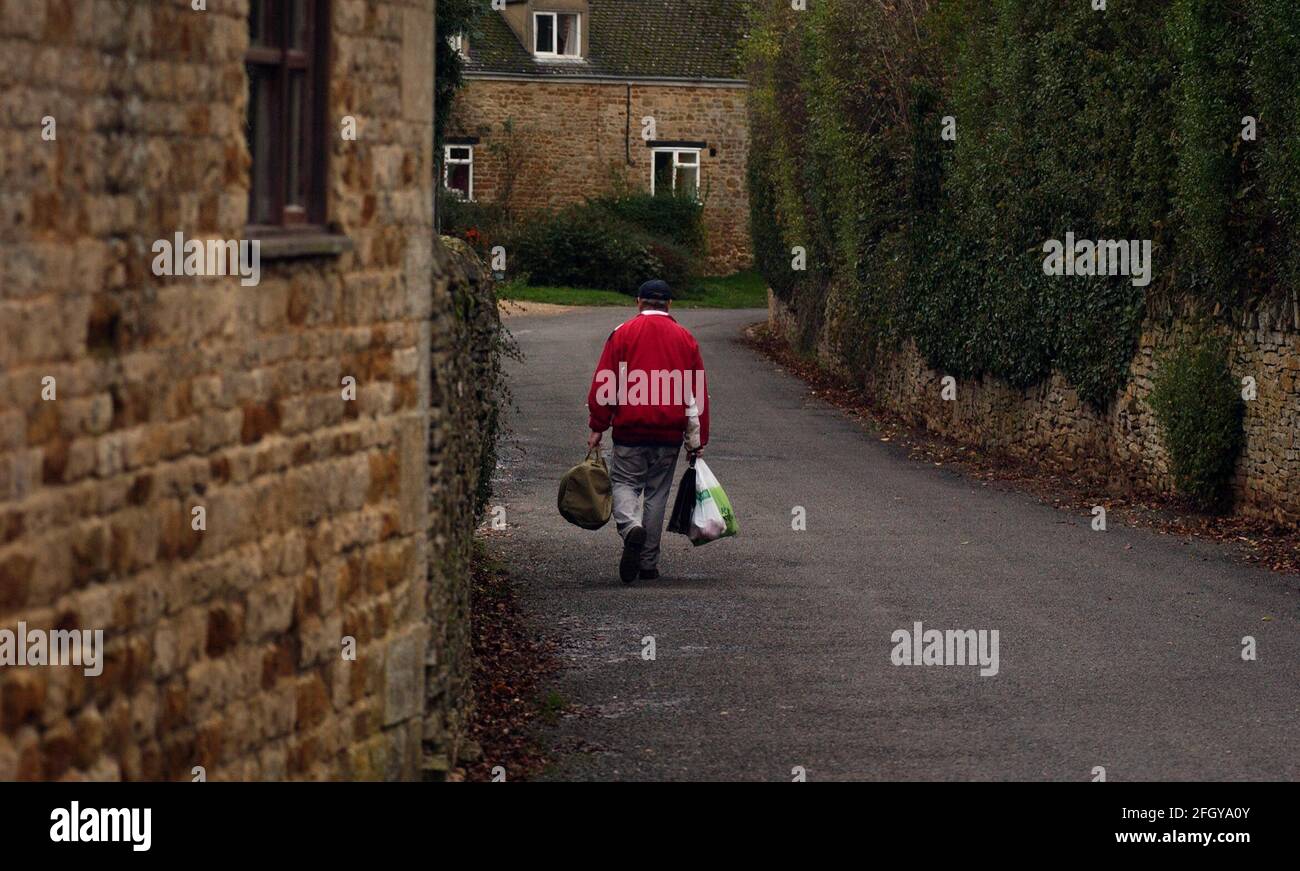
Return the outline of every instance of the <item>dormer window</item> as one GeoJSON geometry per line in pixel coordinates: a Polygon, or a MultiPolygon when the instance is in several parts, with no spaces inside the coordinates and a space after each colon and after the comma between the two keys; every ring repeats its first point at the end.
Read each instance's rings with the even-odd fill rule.
{"type": "Polygon", "coordinates": [[[534,29],[534,55],[540,58],[577,58],[581,57],[580,15],[576,13],[535,12],[533,21],[534,29]]]}

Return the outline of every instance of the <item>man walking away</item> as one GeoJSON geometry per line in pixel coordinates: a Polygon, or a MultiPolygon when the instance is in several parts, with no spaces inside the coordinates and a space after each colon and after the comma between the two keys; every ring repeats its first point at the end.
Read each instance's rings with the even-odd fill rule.
{"type": "Polygon", "coordinates": [[[587,448],[597,448],[606,429],[613,428],[611,475],[613,494],[613,517],[624,544],[619,570],[623,583],[658,578],[657,564],[664,517],[678,456],[688,429],[687,408],[698,414],[698,444],[692,427],[686,446],[689,458],[701,454],[709,438],[709,406],[702,359],[696,339],[669,314],[672,295],[669,286],[659,279],[641,285],[637,300],[638,315],[613,330],[606,342],[588,396],[590,434],[587,448]]]}

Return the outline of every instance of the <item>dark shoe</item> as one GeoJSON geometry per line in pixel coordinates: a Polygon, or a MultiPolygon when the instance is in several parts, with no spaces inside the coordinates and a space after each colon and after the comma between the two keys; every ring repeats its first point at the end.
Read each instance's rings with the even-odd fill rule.
{"type": "Polygon", "coordinates": [[[657,580],[660,576],[659,571],[656,569],[640,569],[638,576],[638,580],[657,580]]]}
{"type": "Polygon", "coordinates": [[[637,578],[641,553],[645,539],[645,530],[640,526],[635,526],[628,530],[624,538],[624,548],[619,567],[620,578],[625,583],[631,583],[637,578]]]}

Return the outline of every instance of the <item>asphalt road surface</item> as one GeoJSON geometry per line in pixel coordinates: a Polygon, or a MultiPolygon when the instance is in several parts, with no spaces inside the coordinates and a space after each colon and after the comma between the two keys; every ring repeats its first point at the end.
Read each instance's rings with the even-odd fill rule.
{"type": "Polygon", "coordinates": [[[573,710],[552,728],[558,759],[545,776],[552,779],[793,780],[800,766],[809,780],[1093,780],[1102,766],[1107,780],[1300,779],[1300,598],[1297,580],[1236,564],[1217,546],[1118,526],[1093,532],[1089,516],[1072,515],[904,457],[833,408],[808,396],[801,382],[735,341],[744,325],[764,319],[763,311],[688,311],[675,313],[701,343],[712,401],[712,441],[705,456],[737,510],[740,536],[700,547],[665,532],[661,579],[625,587],[616,576],[620,543],[612,524],[592,533],[567,524],[554,508],[558,477],[585,454],[585,393],[604,339],[630,309],[593,308],[507,320],[527,359],[511,368],[514,444],[504,452],[496,502],[505,506],[508,530],[492,537],[515,570],[530,617],[560,641],[564,667],[553,686],[573,710]],[[981,677],[979,665],[894,665],[895,631],[923,629],[998,630],[998,674],[981,677]],[[1257,660],[1242,660],[1245,636],[1256,639],[1257,660]],[[791,529],[796,506],[806,511],[806,531],[791,529]],[[654,660],[642,655],[653,636],[654,660]]]}

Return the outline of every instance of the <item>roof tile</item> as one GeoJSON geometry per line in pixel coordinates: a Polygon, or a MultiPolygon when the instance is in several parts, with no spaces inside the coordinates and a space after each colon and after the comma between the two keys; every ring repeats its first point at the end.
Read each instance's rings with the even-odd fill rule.
{"type": "Polygon", "coordinates": [[[539,61],[524,47],[500,13],[490,13],[481,20],[477,33],[471,35],[467,72],[568,77],[591,76],[627,78],[664,78],[737,80],[743,78],[739,54],[748,20],[750,0],[590,0],[590,20],[582,23],[589,31],[589,57],[581,61],[539,61]]]}

